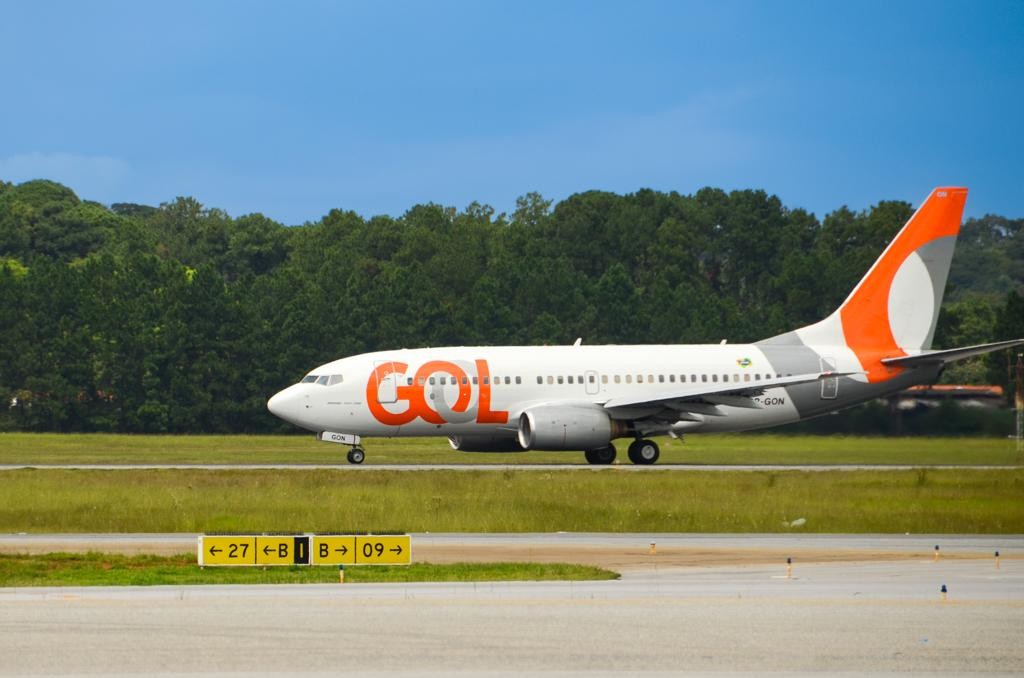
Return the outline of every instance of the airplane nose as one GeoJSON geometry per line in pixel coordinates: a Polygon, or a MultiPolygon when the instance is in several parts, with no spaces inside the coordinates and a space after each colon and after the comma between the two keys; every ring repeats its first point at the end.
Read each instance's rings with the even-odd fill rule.
{"type": "Polygon", "coordinates": [[[305,398],[298,388],[293,385],[273,395],[267,402],[267,408],[274,415],[293,424],[304,427],[302,421],[306,408],[305,398]]]}

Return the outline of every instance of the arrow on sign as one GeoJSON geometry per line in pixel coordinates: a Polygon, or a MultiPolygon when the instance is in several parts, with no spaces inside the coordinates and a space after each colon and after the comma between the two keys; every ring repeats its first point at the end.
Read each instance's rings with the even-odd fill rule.
{"type": "Polygon", "coordinates": [[[215,555],[223,551],[223,549],[220,549],[215,546],[211,546],[210,550],[209,551],[211,555],[215,555]]]}
{"type": "Polygon", "coordinates": [[[269,556],[270,552],[274,550],[274,549],[270,547],[272,546],[266,545],[262,550],[265,556],[269,556]]]}
{"type": "Polygon", "coordinates": [[[339,552],[343,555],[347,554],[347,547],[343,545],[341,548],[335,549],[335,552],[339,552]]]}
{"type": "Polygon", "coordinates": [[[394,547],[396,548],[390,549],[390,552],[397,554],[401,554],[403,549],[399,546],[394,547]]]}

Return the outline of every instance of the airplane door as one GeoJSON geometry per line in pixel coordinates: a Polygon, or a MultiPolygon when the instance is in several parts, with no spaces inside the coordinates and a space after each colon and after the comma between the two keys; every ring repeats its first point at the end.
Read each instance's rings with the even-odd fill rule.
{"type": "MultiPolygon", "coordinates": [[[[830,377],[821,380],[821,399],[836,399],[838,396],[839,377],[830,377]]],[[[836,372],[836,364],[834,358],[830,357],[820,357],[821,372],[836,372]]]]}
{"type": "Polygon", "coordinates": [[[590,395],[595,395],[599,393],[599,378],[596,371],[587,371],[585,374],[585,381],[586,393],[590,395]]]}
{"type": "MultiPolygon", "coordinates": [[[[393,371],[388,373],[383,377],[379,379],[377,386],[378,399],[381,404],[397,402],[397,381],[398,377],[393,371]]],[[[391,361],[375,361],[374,365],[375,369],[384,366],[390,367],[392,365],[391,361]]]]}

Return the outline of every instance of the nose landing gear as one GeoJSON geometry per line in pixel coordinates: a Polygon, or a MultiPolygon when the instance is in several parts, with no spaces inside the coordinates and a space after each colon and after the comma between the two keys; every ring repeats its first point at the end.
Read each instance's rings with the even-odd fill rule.
{"type": "Polygon", "coordinates": [[[350,445],[351,448],[347,454],[347,459],[350,464],[362,464],[365,458],[365,452],[360,445],[361,441],[361,437],[357,435],[328,431],[323,431],[317,434],[317,439],[321,441],[344,445],[350,445]]]}

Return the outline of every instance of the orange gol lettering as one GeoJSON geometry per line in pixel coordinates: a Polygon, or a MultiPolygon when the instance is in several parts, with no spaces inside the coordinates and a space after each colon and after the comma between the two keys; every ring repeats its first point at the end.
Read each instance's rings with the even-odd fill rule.
{"type": "MultiPolygon", "coordinates": [[[[455,403],[451,407],[452,412],[469,412],[473,387],[464,369],[458,365],[449,361],[433,360],[422,365],[416,372],[411,384],[407,383],[396,386],[397,401],[405,402],[407,406],[402,412],[393,412],[387,409],[380,400],[380,387],[388,377],[396,379],[393,375],[407,374],[408,364],[400,362],[388,362],[378,365],[370,375],[366,387],[366,402],[374,418],[385,425],[402,426],[419,418],[431,424],[440,425],[448,423],[440,413],[430,405],[426,390],[429,376],[441,373],[450,375],[459,390],[455,403]]],[[[479,386],[479,395],[476,407],[476,423],[503,424],[508,422],[508,411],[491,410],[491,387],[487,360],[475,360],[479,386]]]]}

